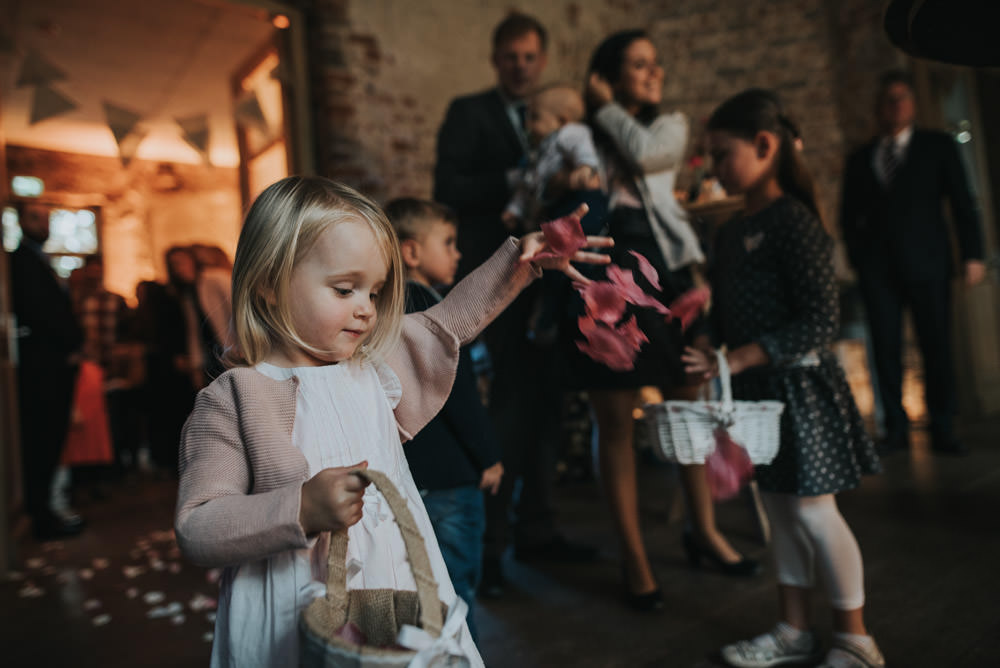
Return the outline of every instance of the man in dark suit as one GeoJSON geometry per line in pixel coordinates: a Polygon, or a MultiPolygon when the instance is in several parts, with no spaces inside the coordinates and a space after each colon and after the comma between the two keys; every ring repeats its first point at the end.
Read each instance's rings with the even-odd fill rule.
{"type": "Polygon", "coordinates": [[[876,376],[885,413],[886,436],[879,446],[883,454],[909,448],[909,423],[902,405],[902,310],[909,307],[924,363],[926,396],[933,450],[941,454],[964,454],[966,448],[954,437],[952,420],[956,410],[950,335],[950,280],[954,266],[949,228],[942,206],[948,200],[967,286],[977,284],[984,276],[982,231],[955,141],[947,133],[914,128],[915,110],[914,90],[909,74],[893,71],[882,76],[876,103],[881,134],[849,157],[844,174],[841,225],[850,261],[857,271],[871,333],[876,376]]]}
{"type": "MultiPolygon", "coordinates": [[[[497,496],[487,496],[487,523],[481,592],[495,596],[503,592],[500,559],[507,543],[508,513],[516,478],[522,480],[513,538],[517,558],[592,559],[594,550],[570,543],[553,531],[551,497],[555,471],[555,449],[558,430],[559,393],[550,380],[551,350],[529,339],[529,322],[537,296],[537,285],[526,290],[483,334],[495,370],[490,396],[490,409],[503,447],[504,482],[497,496]]],[[[452,100],[438,136],[434,199],[453,207],[459,219],[460,277],[490,256],[510,233],[501,222],[501,214],[519,179],[528,148],[524,126],[525,98],[536,88],[546,63],[546,30],[535,18],[514,12],[494,28],[492,62],[497,74],[497,86],[485,91],[452,100]]]]}
{"type": "Polygon", "coordinates": [[[58,516],[50,508],[51,483],[66,440],[77,369],[75,357],[81,349],[83,337],[73,312],[69,295],[57,278],[42,247],[49,235],[49,210],[33,202],[19,205],[19,222],[23,235],[20,245],[10,256],[10,265],[13,309],[17,320],[19,342],[18,397],[26,510],[32,518],[35,537],[44,540],[73,535],[80,531],[82,523],[78,516],[58,516]]]}

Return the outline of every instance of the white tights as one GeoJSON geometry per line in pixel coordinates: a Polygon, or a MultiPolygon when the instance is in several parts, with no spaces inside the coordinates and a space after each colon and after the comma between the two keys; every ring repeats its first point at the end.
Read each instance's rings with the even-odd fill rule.
{"type": "Polygon", "coordinates": [[[771,523],[773,550],[779,584],[811,589],[814,585],[814,564],[818,566],[819,573],[833,608],[839,610],[853,610],[864,605],[863,566],[860,550],[854,535],[839,511],[833,494],[805,497],[788,494],[763,493],[762,497],[771,523]]]}

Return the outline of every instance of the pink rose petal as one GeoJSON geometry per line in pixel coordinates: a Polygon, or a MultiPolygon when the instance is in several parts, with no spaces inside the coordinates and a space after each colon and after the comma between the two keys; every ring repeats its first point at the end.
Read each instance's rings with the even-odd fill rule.
{"type": "Polygon", "coordinates": [[[716,447],[706,460],[706,474],[713,499],[720,500],[730,498],[736,495],[744,483],[752,477],[754,469],[753,465],[745,449],[735,442],[725,428],[719,427],[714,432],[716,447]]]}
{"type": "Polygon", "coordinates": [[[367,637],[356,623],[349,621],[335,631],[334,635],[338,636],[349,643],[356,645],[365,645],[367,642],[367,637]]]}
{"type": "Polygon", "coordinates": [[[541,229],[547,243],[555,254],[562,257],[568,257],[586,246],[586,239],[578,216],[569,215],[541,224],[541,229]]]}
{"type": "Polygon", "coordinates": [[[594,281],[587,285],[579,287],[578,289],[584,301],[587,313],[596,320],[614,326],[623,316],[626,304],[625,298],[616,286],[606,281],[594,281]]]}
{"type": "Polygon", "coordinates": [[[662,291],[657,271],[645,257],[636,251],[629,251],[629,253],[637,259],[639,265],[639,269],[642,274],[654,289],[658,291],[662,291]]]}
{"type": "Polygon", "coordinates": [[[682,330],[686,330],[690,325],[702,312],[705,305],[710,298],[711,292],[707,286],[702,286],[688,291],[682,294],[670,304],[670,311],[672,315],[680,320],[681,324],[682,330]]]}
{"type": "Polygon", "coordinates": [[[577,346],[584,354],[614,370],[624,371],[633,369],[635,360],[641,343],[646,341],[646,337],[639,331],[634,318],[620,328],[609,327],[587,316],[582,316],[579,320],[579,326],[582,334],[586,337],[586,341],[577,341],[577,346]]]}
{"type": "Polygon", "coordinates": [[[635,281],[632,271],[623,269],[615,265],[609,265],[606,270],[608,279],[615,285],[627,301],[638,306],[649,307],[664,315],[670,315],[670,310],[656,299],[646,294],[635,281]]]}

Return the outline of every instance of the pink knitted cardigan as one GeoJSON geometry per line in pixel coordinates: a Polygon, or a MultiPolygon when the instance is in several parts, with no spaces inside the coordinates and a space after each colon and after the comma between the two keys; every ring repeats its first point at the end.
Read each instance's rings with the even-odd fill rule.
{"type": "MultiPolygon", "coordinates": [[[[180,482],[175,520],[176,539],[185,557],[202,566],[225,566],[263,559],[282,551],[307,547],[308,540],[298,520],[302,485],[309,477],[307,461],[291,440],[296,406],[297,378],[278,382],[249,367],[227,370],[198,394],[193,411],[183,429],[180,447],[180,482]]],[[[474,338],[539,272],[529,264],[520,264],[517,240],[509,239],[488,261],[455,286],[442,302],[428,310],[404,316],[402,340],[386,361],[402,382],[402,397],[394,412],[402,441],[408,440],[440,410],[450,392],[457,364],[459,347],[474,338]]]]}

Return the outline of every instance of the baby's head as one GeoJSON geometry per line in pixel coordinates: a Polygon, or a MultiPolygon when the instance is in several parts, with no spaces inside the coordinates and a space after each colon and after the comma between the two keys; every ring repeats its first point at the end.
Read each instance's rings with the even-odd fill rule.
{"type": "Polygon", "coordinates": [[[403,260],[408,278],[428,286],[447,286],[453,282],[461,255],[457,249],[457,220],[452,210],[446,206],[435,202],[413,198],[400,198],[387,203],[385,211],[398,236],[403,260]]]}
{"type": "Polygon", "coordinates": [[[584,118],[585,108],[583,100],[579,92],[573,87],[563,84],[551,84],[540,89],[533,94],[529,100],[526,121],[526,128],[533,140],[537,142],[571,122],[579,122],[584,118]]]}
{"type": "Polygon", "coordinates": [[[243,363],[251,365],[270,360],[282,366],[316,366],[350,359],[364,349],[370,356],[382,356],[398,340],[404,303],[403,269],[397,238],[385,215],[372,201],[349,187],[324,178],[294,176],[283,179],[265,189],[249,209],[239,240],[233,270],[233,304],[235,336],[243,363]]]}

